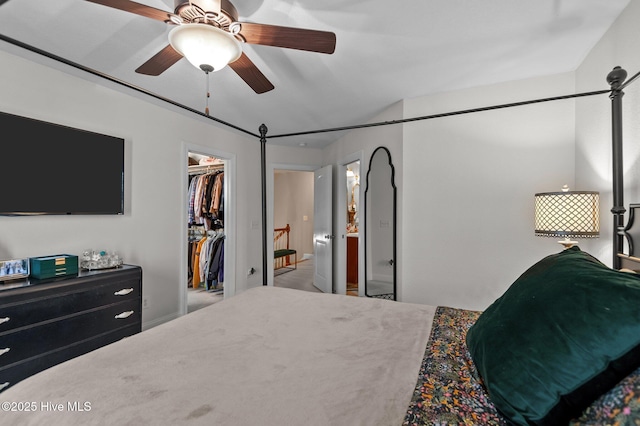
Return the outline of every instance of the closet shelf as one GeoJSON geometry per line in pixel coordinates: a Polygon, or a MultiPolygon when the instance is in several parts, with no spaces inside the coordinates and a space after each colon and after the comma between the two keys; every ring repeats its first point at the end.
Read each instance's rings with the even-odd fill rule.
{"type": "Polygon", "coordinates": [[[189,175],[196,174],[204,174],[210,172],[212,172],[225,169],[224,168],[224,164],[221,164],[217,165],[200,165],[188,166],[188,171],[189,175]]]}

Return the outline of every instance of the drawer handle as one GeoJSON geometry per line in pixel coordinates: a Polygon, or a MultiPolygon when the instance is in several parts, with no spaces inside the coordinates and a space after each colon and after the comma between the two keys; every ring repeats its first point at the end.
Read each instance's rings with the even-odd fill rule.
{"type": "Polygon", "coordinates": [[[7,382],[0,384],[0,391],[9,386],[10,384],[10,382],[7,382]]]}
{"type": "Polygon", "coordinates": [[[3,317],[5,318],[0,318],[0,324],[8,322],[11,319],[8,317],[3,317]]]}
{"type": "Polygon", "coordinates": [[[4,349],[0,349],[0,356],[10,351],[10,348],[2,348],[4,349]]]}
{"type": "Polygon", "coordinates": [[[127,295],[134,291],[134,289],[133,288],[129,288],[127,289],[123,289],[114,293],[114,295],[118,296],[122,296],[127,295]]]}
{"type": "Polygon", "coordinates": [[[133,311],[126,311],[114,316],[117,319],[124,319],[129,317],[130,316],[135,312],[133,311]]]}

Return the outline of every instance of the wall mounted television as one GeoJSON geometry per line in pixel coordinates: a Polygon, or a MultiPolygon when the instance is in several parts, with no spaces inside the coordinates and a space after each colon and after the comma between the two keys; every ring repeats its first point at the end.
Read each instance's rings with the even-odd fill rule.
{"type": "Polygon", "coordinates": [[[120,215],[124,213],[124,139],[6,113],[0,111],[0,129],[5,136],[0,147],[0,181],[3,189],[0,193],[0,215],[14,216],[19,215],[120,215]]]}

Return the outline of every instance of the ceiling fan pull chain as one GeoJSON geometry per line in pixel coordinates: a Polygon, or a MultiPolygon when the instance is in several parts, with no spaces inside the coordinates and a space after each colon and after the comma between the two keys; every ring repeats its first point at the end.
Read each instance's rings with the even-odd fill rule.
{"type": "Polygon", "coordinates": [[[209,72],[207,71],[205,71],[206,77],[206,104],[205,113],[208,117],[209,115],[209,100],[210,96],[209,85],[209,72]]]}
{"type": "Polygon", "coordinates": [[[209,88],[209,73],[213,71],[214,69],[211,65],[205,64],[200,64],[200,69],[205,72],[206,76],[206,104],[205,113],[208,117],[209,115],[209,99],[210,95],[209,88]]]}

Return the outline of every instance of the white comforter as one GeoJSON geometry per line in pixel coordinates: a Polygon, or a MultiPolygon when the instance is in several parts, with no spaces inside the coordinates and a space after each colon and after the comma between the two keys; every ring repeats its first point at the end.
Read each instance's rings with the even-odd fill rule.
{"type": "Polygon", "coordinates": [[[0,401],[12,403],[29,403],[32,411],[5,411],[0,416],[3,425],[90,425],[275,425],[282,426],[295,425],[401,425],[413,392],[435,311],[435,307],[374,299],[314,293],[271,287],[261,287],[246,291],[236,296],[46,370],[0,393],[0,401]]]}

